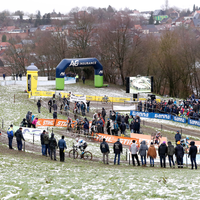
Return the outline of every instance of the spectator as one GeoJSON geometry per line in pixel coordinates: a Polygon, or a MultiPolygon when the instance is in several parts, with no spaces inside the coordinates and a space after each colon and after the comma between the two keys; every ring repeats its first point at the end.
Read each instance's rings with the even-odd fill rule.
{"type": "Polygon", "coordinates": [[[197,146],[196,148],[195,143],[196,142],[192,141],[190,143],[191,146],[189,150],[189,153],[188,158],[190,156],[192,168],[191,168],[192,170],[195,164],[195,169],[197,169],[196,157],[197,151],[197,146]]]}
{"type": "Polygon", "coordinates": [[[123,122],[120,124],[121,136],[124,137],[126,128],[126,126],[124,122],[123,122]]]}
{"type": "Polygon", "coordinates": [[[55,101],[53,101],[53,107],[52,105],[54,112],[57,112],[57,103],[56,105],[55,101]]]}
{"type": "Polygon", "coordinates": [[[129,129],[129,117],[127,113],[125,119],[126,129],[129,129]]]}
{"type": "Polygon", "coordinates": [[[151,142],[151,144],[148,150],[147,155],[147,159],[149,155],[150,157],[150,167],[154,167],[154,159],[155,159],[157,155],[156,150],[153,144],[153,142],[151,142]]]}
{"type": "Polygon", "coordinates": [[[177,145],[175,148],[175,153],[177,160],[178,168],[183,168],[183,162],[184,150],[182,146],[180,144],[180,140],[179,142],[178,140],[177,145]]]}
{"type": "Polygon", "coordinates": [[[89,113],[90,103],[90,101],[88,101],[86,102],[87,108],[87,113],[89,113]]]}
{"type": "Polygon", "coordinates": [[[178,130],[177,133],[175,135],[175,141],[177,145],[177,142],[181,140],[181,136],[178,130]]]}
{"type": "Polygon", "coordinates": [[[118,127],[118,123],[115,121],[113,126],[114,128],[114,135],[118,136],[118,129],[119,131],[118,127]]]}
{"type": "Polygon", "coordinates": [[[36,128],[36,123],[37,125],[38,118],[35,118],[32,123],[33,128],[36,128]]]}
{"type": "Polygon", "coordinates": [[[171,141],[168,141],[167,156],[168,154],[169,164],[171,169],[172,165],[170,164],[173,164],[173,168],[175,168],[175,164],[173,158],[174,153],[175,155],[175,149],[173,145],[172,146],[171,141]]]}
{"type": "Polygon", "coordinates": [[[88,122],[85,122],[84,125],[84,135],[87,135],[89,132],[89,126],[88,122]]]}
{"type": "Polygon", "coordinates": [[[6,74],[4,72],[3,77],[4,81],[5,80],[6,74]]]}
{"type": "Polygon", "coordinates": [[[138,167],[139,165],[140,167],[140,164],[137,153],[138,151],[138,147],[136,145],[135,140],[131,141],[133,142],[130,148],[130,150],[132,157],[132,162],[134,167],[135,165],[135,160],[133,159],[136,159],[138,167]]]}
{"type": "Polygon", "coordinates": [[[107,143],[105,138],[103,138],[103,141],[100,145],[100,149],[103,155],[103,161],[105,165],[105,155],[106,157],[106,164],[109,164],[108,159],[109,161],[108,156],[109,152],[110,153],[108,144],[107,143]]]}
{"type": "Polygon", "coordinates": [[[147,147],[146,142],[144,139],[141,143],[139,151],[139,153],[141,157],[142,166],[145,167],[146,167],[146,151],[148,151],[148,145],[147,147]]]}
{"type": "Polygon", "coordinates": [[[9,149],[13,149],[12,144],[14,134],[13,127],[13,126],[12,123],[8,129],[7,133],[8,137],[9,149]]]}
{"type": "Polygon", "coordinates": [[[16,80],[18,80],[18,74],[16,74],[16,80]]]}
{"type": "Polygon", "coordinates": [[[20,126],[21,127],[26,127],[27,125],[26,119],[24,118],[21,123],[20,126]]]}
{"type": "Polygon", "coordinates": [[[45,149],[46,147],[44,143],[44,136],[46,132],[44,129],[42,133],[40,136],[41,143],[42,149],[42,155],[45,156],[46,154],[45,153],[45,149]]]}
{"type": "Polygon", "coordinates": [[[40,113],[41,106],[41,102],[42,101],[38,100],[37,105],[38,109],[38,113],[40,113]]]}
{"type": "Polygon", "coordinates": [[[53,112],[53,119],[57,119],[57,112],[53,112]]]}
{"type": "Polygon", "coordinates": [[[137,116],[134,123],[134,133],[140,133],[140,120],[139,116],[137,116]]]}
{"type": "Polygon", "coordinates": [[[65,153],[64,155],[65,149],[67,149],[66,143],[64,139],[64,136],[62,136],[58,143],[59,150],[60,152],[60,162],[64,162],[65,158],[65,153]]]}
{"type": "Polygon", "coordinates": [[[109,117],[107,120],[107,124],[106,128],[107,130],[107,134],[110,135],[111,133],[110,134],[111,125],[109,117]]]}
{"type": "Polygon", "coordinates": [[[48,102],[49,113],[51,113],[52,104],[52,100],[51,98],[48,102]]]}
{"type": "Polygon", "coordinates": [[[16,132],[15,134],[17,143],[17,147],[20,152],[22,149],[22,145],[23,147],[22,142],[22,138],[25,142],[25,140],[22,133],[22,127],[20,127],[16,132]]]}
{"type": "Polygon", "coordinates": [[[28,127],[31,128],[32,122],[32,112],[28,111],[26,116],[26,120],[28,124],[28,127]]]}
{"type": "Polygon", "coordinates": [[[105,122],[106,111],[102,106],[102,110],[101,115],[105,122]]]}
{"type": "Polygon", "coordinates": [[[134,133],[134,121],[131,121],[130,128],[131,133],[134,133]]]}
{"type": "Polygon", "coordinates": [[[54,139],[54,135],[55,134],[51,133],[51,136],[49,140],[50,154],[51,160],[53,160],[53,156],[54,154],[54,159],[56,162],[56,154],[57,142],[55,138],[54,139]]]}
{"type": "Polygon", "coordinates": [[[120,139],[118,139],[117,142],[114,143],[113,148],[115,155],[114,162],[114,166],[116,163],[116,159],[118,155],[118,165],[120,165],[120,153],[122,153],[123,148],[121,142],[120,144],[120,139]]]}
{"type": "Polygon", "coordinates": [[[21,82],[22,80],[22,74],[20,72],[19,76],[21,82]]]}
{"type": "Polygon", "coordinates": [[[158,151],[158,153],[160,157],[160,166],[166,168],[166,162],[167,148],[166,143],[164,140],[163,143],[159,146],[158,151]]]}
{"type": "Polygon", "coordinates": [[[45,155],[48,156],[48,153],[50,157],[50,153],[49,142],[49,136],[48,132],[44,134],[43,139],[45,147],[45,155]]]}
{"type": "Polygon", "coordinates": [[[83,84],[85,84],[85,76],[82,77],[83,84]]]}

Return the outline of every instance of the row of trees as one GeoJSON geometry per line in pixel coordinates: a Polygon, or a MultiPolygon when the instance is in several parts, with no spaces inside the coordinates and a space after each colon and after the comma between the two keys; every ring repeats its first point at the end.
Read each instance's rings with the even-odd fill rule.
{"type": "MultiPolygon", "coordinates": [[[[193,92],[199,95],[200,75],[198,63],[200,58],[199,43],[193,30],[187,29],[184,27],[180,27],[173,30],[166,30],[158,37],[150,34],[146,36],[139,31],[133,29],[134,21],[127,15],[116,15],[104,23],[97,25],[97,19],[91,14],[77,15],[74,15],[74,24],[65,32],[58,26],[56,32],[38,32],[33,39],[33,43],[22,44],[19,49],[20,38],[16,38],[10,41],[11,45],[5,54],[4,60],[6,64],[12,67],[13,73],[20,71],[26,72],[25,66],[29,66],[32,61],[40,70],[40,74],[55,78],[55,68],[63,58],[76,58],[95,57],[100,61],[104,68],[104,81],[118,84],[120,82],[125,86],[125,77],[130,76],[142,75],[149,76],[154,76],[155,87],[154,88],[155,93],[163,95],[166,94],[177,97],[186,97],[193,92]]],[[[84,69],[87,78],[93,78],[93,68],[84,69]]]]}

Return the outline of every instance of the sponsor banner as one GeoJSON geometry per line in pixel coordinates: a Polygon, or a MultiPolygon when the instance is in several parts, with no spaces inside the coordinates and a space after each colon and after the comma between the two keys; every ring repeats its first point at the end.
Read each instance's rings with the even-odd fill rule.
{"type": "MultiPolygon", "coordinates": [[[[68,120],[56,119],[55,124],[55,126],[60,127],[67,127],[68,123],[68,120]]],[[[71,125],[72,129],[77,122],[76,121],[72,121],[71,125]]]]}
{"type": "Polygon", "coordinates": [[[151,118],[150,115],[150,113],[146,112],[130,111],[130,115],[136,116],[136,115],[141,117],[150,118],[151,118]]]}
{"type": "Polygon", "coordinates": [[[118,97],[114,97],[112,98],[113,102],[119,102],[124,103],[124,101],[130,101],[132,99],[130,98],[124,98],[118,97]]]}
{"type": "Polygon", "coordinates": [[[171,115],[167,114],[154,113],[144,112],[134,111],[130,111],[130,115],[136,116],[136,115],[141,117],[150,118],[163,119],[167,120],[171,120],[171,115]]]}
{"type": "Polygon", "coordinates": [[[75,94],[71,94],[70,98],[70,102],[72,102],[79,101],[80,103],[80,101],[85,102],[86,102],[86,96],[85,95],[79,96],[73,95],[75,94]]]}
{"type": "Polygon", "coordinates": [[[26,136],[32,135],[36,136],[40,136],[42,134],[43,130],[43,129],[32,128],[22,127],[22,132],[26,140],[26,136]]]}
{"type": "Polygon", "coordinates": [[[182,117],[174,116],[173,117],[173,121],[182,123],[186,123],[186,119],[182,117]]]}
{"type": "Polygon", "coordinates": [[[32,94],[32,96],[41,96],[41,92],[39,91],[33,91],[32,94]]]}
{"type": "Polygon", "coordinates": [[[37,127],[40,126],[54,126],[55,124],[55,119],[39,119],[38,118],[37,127]]]}
{"type": "Polygon", "coordinates": [[[167,114],[153,113],[152,112],[153,115],[151,116],[155,116],[151,118],[161,119],[170,120],[171,120],[171,115],[167,114]]]}
{"type": "Polygon", "coordinates": [[[132,140],[135,140],[137,145],[139,146],[140,145],[139,143],[139,139],[135,138],[133,138],[123,137],[110,135],[106,134],[99,133],[95,134],[98,136],[94,139],[97,141],[103,141],[103,137],[104,138],[107,140],[105,141],[109,143],[113,143],[117,142],[118,139],[120,139],[120,142],[124,145],[129,145],[129,147],[132,143],[132,140]]]}
{"type": "Polygon", "coordinates": [[[191,125],[200,126],[200,121],[196,120],[191,120],[189,117],[188,119],[188,124],[191,125]]]}
{"type": "Polygon", "coordinates": [[[92,96],[86,95],[86,100],[89,101],[87,100],[92,101],[96,101],[96,96],[92,96]]]}
{"type": "Polygon", "coordinates": [[[68,120],[66,120],[56,119],[55,124],[55,126],[60,127],[67,127],[68,120]]]}

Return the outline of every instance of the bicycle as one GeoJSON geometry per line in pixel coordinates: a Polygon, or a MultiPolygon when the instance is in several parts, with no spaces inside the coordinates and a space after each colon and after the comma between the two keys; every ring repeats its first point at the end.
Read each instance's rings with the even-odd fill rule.
{"type": "MultiPolygon", "coordinates": [[[[85,151],[82,149],[80,149],[81,153],[80,155],[82,159],[83,158],[85,160],[92,160],[92,153],[88,151],[83,152],[85,151]]],[[[70,158],[74,158],[74,159],[78,158],[79,152],[78,154],[79,150],[78,152],[78,147],[74,146],[73,149],[72,148],[69,152],[69,156],[70,158]]]]}
{"type": "Polygon", "coordinates": [[[102,97],[102,98],[101,102],[104,103],[110,103],[111,102],[109,98],[110,97],[102,97]]]}

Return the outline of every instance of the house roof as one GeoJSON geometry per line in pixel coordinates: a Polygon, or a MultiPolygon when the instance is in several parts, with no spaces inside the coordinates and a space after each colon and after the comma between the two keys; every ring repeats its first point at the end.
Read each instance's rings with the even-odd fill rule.
{"type": "Polygon", "coordinates": [[[8,42],[0,42],[0,47],[6,47],[10,46],[10,43],[8,42]]]}
{"type": "Polygon", "coordinates": [[[200,27],[200,19],[193,19],[194,26],[196,27],[200,27]]]}

